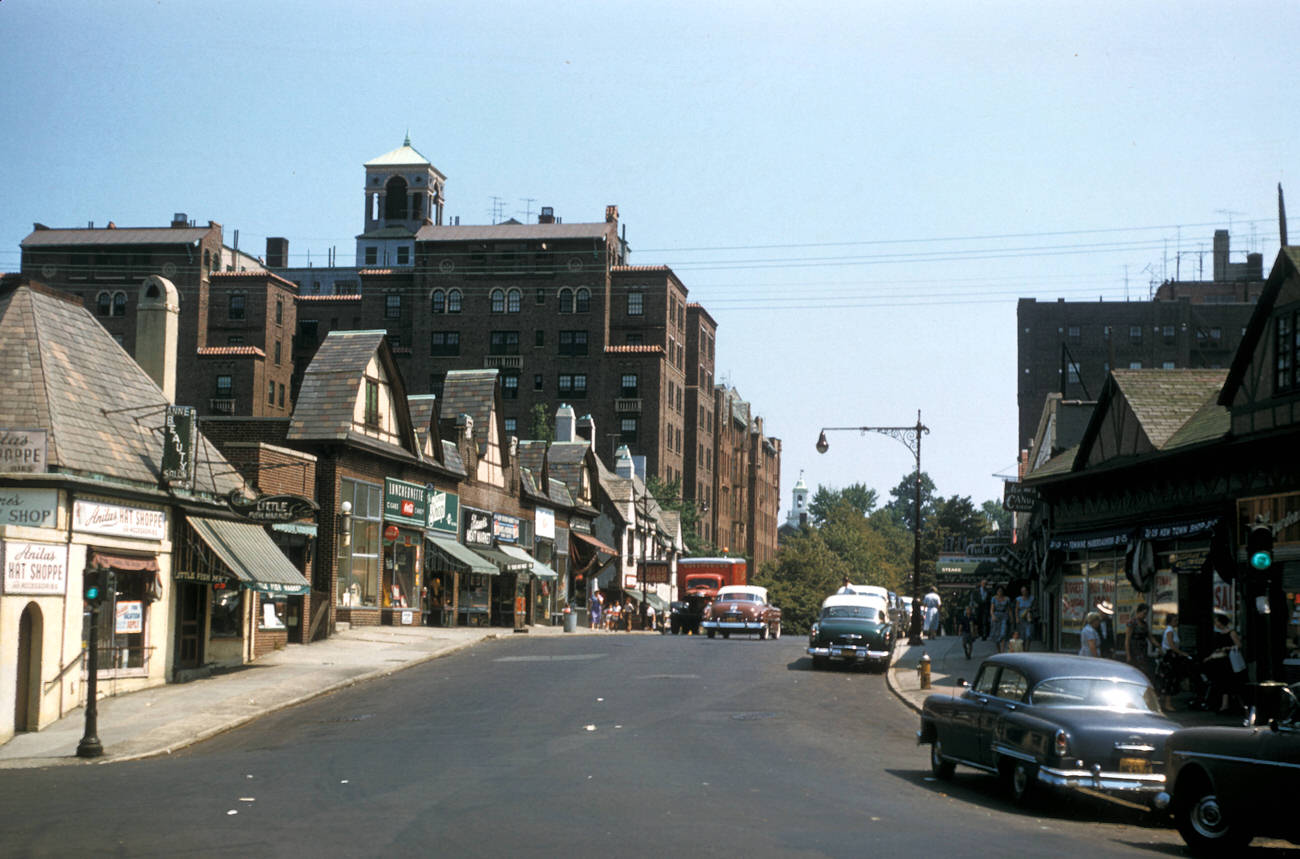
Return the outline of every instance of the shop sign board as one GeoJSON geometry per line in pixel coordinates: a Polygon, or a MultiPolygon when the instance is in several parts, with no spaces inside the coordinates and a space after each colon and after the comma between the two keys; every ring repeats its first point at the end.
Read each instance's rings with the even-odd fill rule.
{"type": "Polygon", "coordinates": [[[115,604],[115,623],[114,630],[116,634],[134,634],[143,632],[143,601],[123,601],[115,604]]]}
{"type": "Polygon", "coordinates": [[[73,504],[73,531],[140,539],[159,540],[165,539],[167,519],[165,511],[158,509],[139,508],[103,502],[78,499],[73,504]]]}
{"type": "Polygon", "coordinates": [[[162,462],[162,478],[169,483],[185,487],[192,486],[195,469],[195,450],[197,438],[197,417],[195,408],[191,406],[169,405],[166,410],[164,428],[162,462]]]}
{"type": "Polygon", "coordinates": [[[0,429],[0,472],[15,473],[46,473],[47,431],[42,429],[0,429]]]}
{"type": "Polygon", "coordinates": [[[463,508],[463,514],[462,518],[463,526],[462,542],[467,546],[492,547],[492,517],[490,513],[470,508],[463,508]]]}
{"type": "Polygon", "coordinates": [[[9,525],[35,527],[56,527],[58,492],[54,489],[39,489],[7,487],[0,489],[0,526],[9,525]]]}
{"type": "Polygon", "coordinates": [[[555,518],[554,511],[547,508],[536,508],[535,513],[535,537],[554,540],[555,538],[555,518]]]}
{"type": "Polygon", "coordinates": [[[67,593],[68,571],[68,549],[66,544],[46,544],[11,540],[3,542],[3,561],[4,565],[3,590],[4,594],[49,595],[63,595],[67,593]]]}
{"type": "Polygon", "coordinates": [[[422,528],[426,525],[428,515],[425,486],[391,478],[385,478],[384,520],[410,524],[422,528]]]}
{"type": "Polygon", "coordinates": [[[425,487],[428,506],[427,529],[450,534],[454,536],[458,533],[459,521],[459,501],[458,494],[435,489],[430,485],[425,487]]]}
{"type": "Polygon", "coordinates": [[[238,515],[248,521],[260,524],[289,523],[308,517],[314,517],[319,507],[311,498],[289,494],[262,495],[254,499],[244,499],[241,490],[234,490],[224,497],[227,506],[238,515]]]}
{"type": "Polygon", "coordinates": [[[625,573],[623,577],[624,580],[623,585],[624,590],[634,590],[640,588],[640,581],[639,581],[636,573],[629,574],[625,573]]]}
{"type": "Polygon", "coordinates": [[[640,563],[640,581],[648,585],[670,584],[670,565],[668,561],[645,561],[640,563]]]}
{"type": "Polygon", "coordinates": [[[496,513],[493,518],[493,534],[499,542],[518,543],[520,532],[520,520],[516,517],[496,513]]]}
{"type": "Polygon", "coordinates": [[[1028,487],[1017,481],[1004,481],[1004,497],[1003,506],[1005,510],[1013,512],[1032,512],[1040,499],[1039,490],[1035,487],[1028,487]]]}

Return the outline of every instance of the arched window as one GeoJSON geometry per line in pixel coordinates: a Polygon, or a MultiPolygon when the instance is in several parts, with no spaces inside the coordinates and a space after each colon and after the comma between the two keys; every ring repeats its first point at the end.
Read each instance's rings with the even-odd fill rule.
{"type": "Polygon", "coordinates": [[[438,314],[446,313],[446,293],[442,290],[433,290],[431,297],[431,313],[438,314]]]}
{"type": "Polygon", "coordinates": [[[110,293],[106,292],[100,292],[97,296],[97,314],[103,316],[110,316],[112,308],[112,297],[110,293]]]}
{"type": "Polygon", "coordinates": [[[590,290],[584,287],[577,289],[575,297],[575,312],[584,313],[589,311],[590,295],[590,290]]]}
{"type": "Polygon", "coordinates": [[[112,305],[112,315],[116,317],[121,317],[126,315],[126,311],[127,297],[125,292],[117,292],[113,294],[112,305]]]}
{"type": "Polygon", "coordinates": [[[559,309],[559,313],[572,313],[574,301],[573,291],[566,287],[560,289],[558,293],[559,309]]]}
{"type": "Polygon", "coordinates": [[[520,312],[522,294],[520,289],[510,289],[507,293],[507,311],[511,313],[516,313],[520,312]]]}
{"type": "Polygon", "coordinates": [[[498,288],[492,290],[490,294],[491,308],[491,312],[496,313],[501,313],[505,312],[505,294],[504,290],[498,288]]]}
{"type": "Polygon", "coordinates": [[[401,177],[393,177],[385,184],[384,219],[389,220],[405,220],[408,216],[407,185],[401,177]]]}
{"type": "Polygon", "coordinates": [[[447,308],[447,312],[452,313],[457,313],[461,312],[462,306],[462,294],[460,289],[453,289],[448,292],[447,308]]]}

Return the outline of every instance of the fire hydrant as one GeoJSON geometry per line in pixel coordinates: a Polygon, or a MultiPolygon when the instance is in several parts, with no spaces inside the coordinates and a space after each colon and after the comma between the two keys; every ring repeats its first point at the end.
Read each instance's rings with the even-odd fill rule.
{"type": "Polygon", "coordinates": [[[931,660],[927,652],[923,652],[917,667],[917,671],[920,683],[920,689],[925,690],[931,688],[931,660]]]}

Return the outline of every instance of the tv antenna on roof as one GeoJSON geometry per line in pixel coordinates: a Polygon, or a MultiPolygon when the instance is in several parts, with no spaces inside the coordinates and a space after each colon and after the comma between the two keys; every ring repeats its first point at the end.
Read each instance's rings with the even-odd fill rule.
{"type": "Polygon", "coordinates": [[[1228,220],[1228,228],[1230,235],[1231,233],[1233,216],[1237,216],[1245,214],[1244,212],[1233,210],[1219,209],[1215,212],[1226,216],[1228,220]]]}

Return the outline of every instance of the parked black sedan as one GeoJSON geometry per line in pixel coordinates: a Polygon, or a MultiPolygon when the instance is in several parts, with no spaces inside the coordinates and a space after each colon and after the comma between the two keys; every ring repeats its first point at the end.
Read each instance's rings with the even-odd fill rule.
{"type": "Polygon", "coordinates": [[[1171,808],[1177,828],[1195,855],[1233,855],[1257,835],[1276,836],[1300,844],[1300,817],[1296,813],[1296,790],[1300,785],[1300,687],[1261,686],[1261,710],[1257,720],[1268,724],[1249,727],[1197,727],[1178,730],[1167,741],[1168,790],[1157,796],[1157,806],[1171,808]]]}
{"type": "Polygon", "coordinates": [[[1050,653],[1005,653],[985,659],[972,683],[960,695],[932,694],[924,702],[917,742],[930,744],[931,768],[937,778],[950,779],[957,764],[1001,775],[1015,800],[1025,802],[1042,786],[1141,799],[1150,802],[1164,786],[1164,751],[1166,739],[1178,726],[1159,712],[1157,697],[1144,673],[1129,665],[1109,660],[1050,653]]]}

